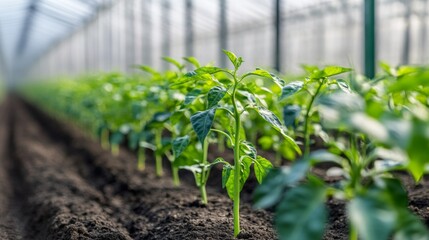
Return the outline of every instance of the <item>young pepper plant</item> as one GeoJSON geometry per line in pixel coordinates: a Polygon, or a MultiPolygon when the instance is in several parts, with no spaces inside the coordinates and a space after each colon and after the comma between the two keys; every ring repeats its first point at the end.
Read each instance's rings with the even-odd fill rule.
{"type": "MultiPolygon", "coordinates": [[[[312,121],[312,117],[315,112],[314,109],[314,104],[321,94],[329,90],[327,87],[334,84],[339,86],[341,89],[348,90],[348,86],[342,79],[333,79],[330,77],[352,71],[351,69],[338,66],[328,66],[323,69],[322,70],[314,66],[304,66],[309,75],[304,81],[294,81],[283,86],[280,98],[280,101],[290,98],[298,93],[306,92],[305,96],[309,96],[305,108],[305,113],[303,125],[304,151],[304,155],[308,155],[310,152],[310,140],[311,131],[310,126],[312,121]]],[[[301,109],[298,105],[286,105],[284,109],[284,114],[290,117],[298,115],[301,109]]],[[[286,119],[284,120],[291,121],[286,119]]]]}
{"type": "MultiPolygon", "coordinates": [[[[148,102],[147,108],[153,108],[151,113],[153,113],[152,118],[144,127],[142,131],[153,133],[153,138],[145,138],[149,140],[149,142],[143,141],[140,142],[140,147],[146,147],[154,149],[156,176],[163,176],[162,156],[168,151],[171,146],[171,142],[163,136],[165,130],[171,134],[171,130],[169,120],[178,102],[178,96],[171,91],[169,87],[170,82],[177,78],[177,73],[170,71],[168,71],[162,74],[151,68],[146,66],[140,66],[140,69],[151,74],[152,76],[152,86],[148,89],[150,90],[145,97],[148,102]]],[[[172,179],[177,186],[178,183],[178,178],[172,179]]],[[[173,60],[168,58],[166,61],[170,62],[173,60]]],[[[177,176],[174,173],[173,176],[177,176]]]]}
{"type": "Polygon", "coordinates": [[[259,182],[264,178],[267,172],[272,166],[268,160],[258,155],[256,149],[253,144],[247,141],[245,135],[243,127],[243,122],[249,111],[255,111],[269,124],[283,135],[290,145],[295,151],[300,152],[299,148],[293,139],[286,135],[284,128],[277,116],[260,103],[257,98],[247,86],[246,80],[253,76],[268,78],[274,80],[278,85],[283,85],[283,81],[266,71],[261,69],[239,75],[238,71],[243,61],[241,57],[237,57],[231,52],[224,50],[224,52],[234,66],[232,70],[215,67],[201,67],[186,75],[195,78],[207,79],[207,75],[211,75],[212,79],[217,85],[210,89],[207,95],[207,109],[203,111],[198,112],[191,117],[191,123],[202,145],[206,145],[206,138],[210,131],[224,135],[231,143],[234,153],[234,162],[232,165],[221,160],[225,165],[222,175],[222,181],[227,190],[229,196],[233,201],[234,234],[235,238],[240,232],[240,219],[239,215],[240,205],[240,193],[250,173],[250,168],[253,162],[256,177],[259,182]],[[213,129],[212,127],[217,111],[222,111],[228,115],[232,126],[228,132],[228,122],[225,126],[225,129],[213,129]],[[218,81],[215,74],[222,73],[227,77],[222,78],[222,81],[218,81]]]}
{"type": "MultiPolygon", "coordinates": [[[[408,209],[407,193],[392,172],[399,170],[406,170],[410,160],[402,159],[393,161],[392,156],[398,158],[395,143],[391,142],[398,134],[385,128],[391,120],[386,122],[383,118],[377,119],[367,114],[375,109],[373,104],[369,110],[363,99],[358,94],[334,93],[327,96],[322,96],[318,102],[322,119],[325,126],[336,130],[342,133],[335,141],[330,142],[327,150],[314,151],[290,167],[284,167],[270,172],[263,183],[255,192],[256,207],[269,207],[276,206],[276,226],[281,239],[303,240],[310,239],[322,239],[327,218],[327,209],[324,203],[331,198],[345,201],[350,224],[349,231],[349,239],[358,240],[359,234],[362,239],[375,240],[387,240],[392,236],[396,239],[428,239],[429,235],[423,224],[408,209]],[[342,179],[331,184],[326,183],[311,173],[311,167],[322,162],[328,162],[334,166],[336,174],[342,179]],[[392,149],[385,149],[389,145],[392,149]]],[[[375,107],[380,112],[377,116],[383,115],[384,108],[380,107],[375,107]]],[[[414,139],[412,130],[411,137],[404,135],[405,139],[414,139]]],[[[405,127],[394,124],[401,129],[405,127]]],[[[419,140],[423,140],[420,134],[419,140]]]]}
{"type": "MultiPolygon", "coordinates": [[[[198,137],[193,134],[189,134],[188,126],[190,126],[192,132],[192,124],[190,124],[191,114],[199,109],[205,108],[206,104],[203,93],[207,93],[214,85],[210,83],[199,81],[197,80],[202,80],[202,76],[184,75],[178,82],[171,84],[171,88],[177,88],[182,89],[182,92],[187,92],[182,104],[177,108],[171,119],[175,126],[179,130],[181,137],[178,137],[173,140],[173,151],[176,159],[175,162],[181,169],[191,171],[195,178],[195,182],[201,193],[201,200],[204,205],[208,203],[206,188],[207,181],[209,176],[211,167],[216,164],[217,160],[209,164],[208,157],[208,139],[204,139],[203,141],[199,141],[198,137]]],[[[188,63],[196,68],[200,68],[200,63],[193,57],[184,58],[188,63]]],[[[208,74],[203,76],[207,78],[205,79],[209,81],[212,79],[208,74]]]]}
{"type": "MultiPolygon", "coordinates": [[[[158,110],[155,113],[151,122],[145,128],[145,130],[150,130],[154,135],[152,143],[142,142],[141,146],[145,145],[146,147],[150,146],[155,152],[156,172],[158,176],[163,175],[162,164],[162,156],[165,155],[170,162],[173,181],[174,186],[180,186],[180,181],[178,172],[180,164],[178,160],[181,153],[188,143],[185,137],[181,137],[185,134],[186,128],[180,121],[172,121],[174,117],[179,110],[180,103],[185,97],[183,88],[171,88],[171,84],[175,82],[182,77],[185,65],[171,58],[166,57],[162,59],[177,67],[177,71],[167,71],[163,74],[145,66],[139,67],[143,70],[152,74],[157,86],[152,86],[150,97],[150,107],[158,110]],[[169,136],[164,136],[166,134],[169,136]]],[[[185,58],[189,60],[193,58],[185,58]]]]}

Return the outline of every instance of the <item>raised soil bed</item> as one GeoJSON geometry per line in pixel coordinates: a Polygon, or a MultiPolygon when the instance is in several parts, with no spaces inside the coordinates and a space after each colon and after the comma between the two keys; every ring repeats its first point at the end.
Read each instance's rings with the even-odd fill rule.
{"type": "MultiPolygon", "coordinates": [[[[209,203],[206,207],[199,203],[199,193],[190,176],[182,173],[184,180],[181,187],[173,187],[169,177],[159,178],[155,176],[153,167],[149,163],[145,172],[138,172],[135,167],[135,155],[124,149],[119,156],[114,156],[108,151],[102,149],[96,141],[70,124],[55,119],[30,104],[15,98],[10,98],[0,106],[0,239],[159,239],[232,239],[232,202],[220,187],[219,172],[214,172],[209,184],[209,203]]],[[[255,185],[251,180],[243,192],[244,202],[241,209],[242,229],[239,239],[277,239],[272,223],[272,212],[251,209],[250,203],[251,193],[255,185]]],[[[414,185],[408,176],[401,175],[410,197],[410,208],[420,216],[428,225],[429,213],[429,182],[426,178],[420,185],[414,185]]],[[[338,202],[329,203],[330,217],[325,239],[347,239],[347,223],[343,204],[338,202]]],[[[149,156],[147,162],[152,162],[149,156]]],[[[318,170],[323,174],[323,169],[318,170]]]]}

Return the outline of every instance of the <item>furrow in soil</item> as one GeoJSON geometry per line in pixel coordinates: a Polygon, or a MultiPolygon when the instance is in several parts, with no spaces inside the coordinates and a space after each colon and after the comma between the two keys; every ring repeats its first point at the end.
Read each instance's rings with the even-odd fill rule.
{"type": "Polygon", "coordinates": [[[15,240],[22,239],[23,224],[24,220],[21,215],[19,210],[23,205],[24,198],[22,194],[23,190],[18,179],[16,168],[14,167],[13,160],[10,153],[10,147],[11,130],[9,126],[9,119],[8,110],[5,103],[1,103],[0,106],[0,239],[5,240],[15,240]]]}
{"type": "MultiPolygon", "coordinates": [[[[105,209],[111,209],[106,214],[115,220],[115,222],[125,229],[131,238],[138,239],[232,239],[232,226],[231,201],[224,195],[214,192],[209,197],[210,204],[206,206],[200,204],[198,191],[192,186],[185,184],[178,188],[171,185],[171,181],[168,177],[160,178],[154,176],[152,166],[148,164],[148,169],[143,173],[136,170],[133,156],[125,150],[118,156],[113,156],[107,151],[100,148],[99,144],[69,125],[63,123],[54,119],[28,104],[19,103],[30,121],[25,123],[32,126],[38,130],[37,136],[43,135],[47,145],[54,148],[63,155],[61,164],[75,175],[89,189],[95,193],[89,198],[105,209]]],[[[271,214],[264,211],[255,211],[247,204],[243,204],[241,216],[242,220],[242,233],[238,238],[249,239],[272,239],[276,238],[271,222],[271,214]]]]}
{"type": "Polygon", "coordinates": [[[99,203],[103,201],[103,194],[89,185],[77,172],[73,164],[59,146],[48,137],[40,126],[36,124],[30,114],[22,109],[18,103],[14,107],[13,132],[11,141],[14,161],[21,177],[23,182],[23,187],[26,191],[26,203],[24,213],[28,218],[25,231],[25,239],[131,239],[127,230],[119,223],[119,219],[112,217],[112,208],[99,203]]]}

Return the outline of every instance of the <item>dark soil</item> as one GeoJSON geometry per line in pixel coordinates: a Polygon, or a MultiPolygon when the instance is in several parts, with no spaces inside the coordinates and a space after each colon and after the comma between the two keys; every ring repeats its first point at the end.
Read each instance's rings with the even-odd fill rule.
{"type": "MultiPolygon", "coordinates": [[[[135,154],[123,149],[118,157],[102,149],[96,141],[70,124],[54,119],[35,107],[18,99],[10,99],[0,107],[0,239],[177,239],[232,239],[232,202],[221,188],[220,177],[221,169],[213,169],[208,186],[209,204],[205,206],[200,204],[198,191],[194,185],[192,176],[185,172],[181,172],[183,182],[180,188],[173,187],[169,177],[159,178],[155,176],[149,152],[147,171],[141,173],[135,169],[135,154]]],[[[257,183],[251,176],[242,193],[243,204],[241,209],[242,229],[239,239],[277,239],[272,224],[272,213],[258,210],[253,210],[250,205],[252,192],[257,183]]],[[[425,179],[421,184],[415,185],[408,175],[400,174],[410,196],[410,208],[429,225],[429,179],[425,179]]],[[[344,202],[330,201],[328,205],[330,214],[325,239],[347,239],[348,229],[344,202]]],[[[317,174],[324,175],[324,168],[316,169],[317,174]]],[[[225,159],[232,158],[232,153],[225,153],[225,159]]],[[[337,179],[326,179],[333,182],[337,179]]]]}
{"type": "MultiPolygon", "coordinates": [[[[179,188],[173,187],[168,178],[157,178],[151,165],[144,173],[136,171],[134,156],[124,150],[119,156],[113,156],[107,151],[100,148],[98,144],[83,133],[68,125],[55,120],[31,106],[15,99],[6,104],[9,106],[8,116],[1,114],[1,142],[2,150],[0,172],[1,188],[0,201],[0,239],[106,239],[232,239],[232,204],[228,197],[214,189],[210,190],[208,206],[204,206],[199,203],[199,193],[197,189],[186,182],[179,188]],[[11,211],[10,204],[16,205],[16,211],[11,211]],[[10,220],[2,216],[11,216],[10,220]]],[[[271,214],[265,211],[254,211],[249,204],[243,204],[241,209],[242,229],[239,239],[276,239],[272,225],[271,214]]]]}

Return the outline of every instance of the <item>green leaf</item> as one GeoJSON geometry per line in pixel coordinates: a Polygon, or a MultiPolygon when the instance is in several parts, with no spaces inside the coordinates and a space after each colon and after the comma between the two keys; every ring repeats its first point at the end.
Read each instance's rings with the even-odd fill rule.
{"type": "Polygon", "coordinates": [[[139,144],[140,147],[149,149],[153,151],[157,150],[156,149],[156,146],[146,141],[140,141],[139,144]]]}
{"type": "Polygon", "coordinates": [[[256,160],[257,154],[257,152],[255,146],[251,143],[247,141],[242,141],[240,144],[240,148],[241,156],[245,155],[249,157],[254,160],[256,160]]]}
{"type": "Polygon", "coordinates": [[[352,199],[348,207],[348,210],[351,222],[357,229],[362,238],[366,240],[386,240],[389,236],[393,229],[395,224],[395,213],[391,211],[386,207],[385,203],[376,197],[368,195],[362,195],[352,199]]]}
{"type": "Polygon", "coordinates": [[[191,116],[190,120],[193,128],[197,135],[201,143],[203,143],[206,137],[210,130],[214,120],[214,117],[216,109],[214,108],[210,108],[210,109],[203,111],[201,111],[191,116]]]}
{"type": "Polygon", "coordinates": [[[304,177],[310,167],[309,161],[304,161],[300,160],[295,162],[292,166],[287,166],[279,168],[274,168],[270,170],[261,185],[257,187],[254,193],[254,207],[259,208],[268,208],[273,206],[278,203],[281,199],[283,195],[285,189],[294,185],[304,177]]]}
{"type": "Polygon", "coordinates": [[[187,95],[185,97],[184,104],[186,105],[190,104],[201,94],[201,90],[199,89],[194,89],[187,93],[187,95]]]}
{"type": "Polygon", "coordinates": [[[411,134],[409,141],[408,146],[406,150],[409,157],[409,161],[408,168],[411,173],[416,181],[420,181],[424,173],[425,166],[429,163],[428,151],[429,147],[429,128],[428,123],[420,120],[414,119],[412,123],[412,127],[411,134]]]}
{"type": "Polygon", "coordinates": [[[304,84],[303,82],[298,81],[294,81],[284,86],[282,89],[281,95],[279,100],[283,100],[291,96],[300,90],[301,90],[304,84]]]}
{"type": "Polygon", "coordinates": [[[329,77],[340,74],[352,71],[352,69],[350,68],[346,68],[338,66],[328,66],[323,69],[323,76],[325,77],[329,77]]]}
{"type": "Polygon", "coordinates": [[[185,166],[180,166],[180,169],[184,169],[192,172],[199,173],[201,172],[201,167],[197,164],[193,165],[185,166]]]}
{"type": "Polygon", "coordinates": [[[292,189],[287,192],[283,200],[276,209],[275,223],[279,236],[280,240],[309,240],[322,239],[324,233],[325,225],[327,221],[327,210],[324,203],[326,199],[326,190],[324,186],[312,183],[308,183],[292,189]]]}
{"type": "Polygon", "coordinates": [[[302,67],[305,71],[306,72],[309,74],[315,73],[316,72],[320,72],[320,70],[317,66],[313,65],[311,65],[303,64],[302,67]]]}
{"type": "Polygon", "coordinates": [[[380,62],[379,64],[381,69],[386,73],[390,75],[391,76],[393,76],[395,71],[395,69],[390,66],[390,65],[385,62],[380,62]]]}
{"type": "Polygon", "coordinates": [[[262,183],[263,180],[266,176],[271,168],[273,168],[273,167],[270,161],[258,155],[254,162],[254,171],[256,178],[259,183],[262,183]]]}
{"type": "Polygon", "coordinates": [[[143,66],[139,66],[139,69],[143,71],[154,75],[158,75],[159,77],[160,73],[159,72],[148,66],[141,65],[143,66]]]}
{"type": "Polygon", "coordinates": [[[342,165],[343,163],[343,158],[326,150],[322,149],[318,150],[312,151],[306,160],[310,161],[313,164],[321,163],[325,162],[337,163],[335,164],[342,165]]]}
{"type": "Polygon", "coordinates": [[[188,62],[192,64],[195,68],[200,68],[200,64],[198,60],[194,57],[184,57],[183,59],[188,62]]]}
{"type": "Polygon", "coordinates": [[[180,121],[186,117],[185,114],[184,110],[182,109],[178,110],[176,110],[170,117],[170,121],[172,125],[176,125],[179,124],[180,121]]]}
{"type": "Polygon", "coordinates": [[[110,142],[113,144],[120,144],[124,139],[124,135],[119,131],[112,133],[110,137],[110,142]]]}
{"type": "Polygon", "coordinates": [[[234,65],[235,69],[238,69],[241,65],[243,61],[241,57],[238,57],[233,53],[229,51],[225,50],[223,50],[224,54],[228,57],[232,64],[234,65]]]}
{"type": "Polygon", "coordinates": [[[272,136],[263,136],[258,139],[258,143],[264,151],[265,150],[270,150],[274,144],[275,141],[274,140],[272,136]]]}
{"type": "Polygon", "coordinates": [[[400,66],[397,71],[397,76],[400,77],[401,77],[415,73],[419,71],[419,68],[415,66],[400,66]]]}
{"type": "Polygon", "coordinates": [[[266,121],[276,130],[282,133],[284,132],[283,126],[280,121],[279,119],[274,113],[267,109],[263,107],[259,106],[257,109],[257,111],[262,118],[266,121]]]}
{"type": "Polygon", "coordinates": [[[226,186],[226,184],[231,174],[231,170],[233,170],[233,167],[230,165],[225,165],[223,166],[222,175],[222,188],[225,188],[226,186]]]}
{"type": "Polygon", "coordinates": [[[300,149],[294,140],[285,133],[284,128],[279,119],[274,113],[267,109],[263,107],[259,106],[256,110],[261,117],[266,121],[276,130],[282,134],[285,139],[294,149],[296,152],[301,153],[300,149]]]}
{"type": "Polygon", "coordinates": [[[299,116],[301,111],[301,107],[298,105],[287,105],[283,107],[283,117],[286,128],[287,127],[295,126],[296,125],[296,121],[299,116]]]}
{"type": "MultiPolygon", "coordinates": [[[[244,158],[241,160],[240,173],[240,184],[239,189],[241,193],[241,191],[246,181],[250,174],[250,167],[252,163],[252,160],[248,158],[244,158]]],[[[228,194],[231,199],[234,200],[234,182],[235,168],[239,166],[234,166],[234,171],[231,171],[228,179],[225,185],[228,194]]]]}
{"type": "Polygon", "coordinates": [[[426,68],[421,69],[414,67],[406,66],[399,68],[397,73],[398,77],[396,82],[387,87],[389,92],[410,91],[414,91],[418,89],[422,86],[428,86],[429,82],[429,70],[426,68]]]}
{"type": "Polygon", "coordinates": [[[140,138],[140,133],[132,131],[132,132],[129,133],[128,138],[128,147],[133,150],[135,150],[137,148],[140,138]]]}
{"type": "Polygon", "coordinates": [[[223,71],[223,69],[222,68],[206,66],[205,67],[201,67],[196,69],[195,72],[198,74],[212,74],[223,71]]]}
{"type": "Polygon", "coordinates": [[[171,114],[170,112],[158,112],[154,114],[153,117],[152,121],[155,122],[156,122],[160,123],[165,122],[170,118],[171,114]]]}
{"type": "Polygon", "coordinates": [[[337,85],[343,92],[350,93],[352,92],[349,86],[346,81],[345,81],[341,79],[337,79],[336,82],[337,85]]]}
{"type": "Polygon", "coordinates": [[[283,80],[271,73],[265,70],[257,68],[257,69],[251,72],[245,74],[244,76],[251,75],[259,76],[260,77],[269,78],[273,80],[275,84],[277,84],[281,89],[285,84],[283,80]]]}
{"type": "Polygon", "coordinates": [[[172,58],[168,57],[163,57],[162,59],[165,61],[170,63],[174,65],[179,69],[177,70],[182,70],[185,66],[179,63],[179,62],[172,58]]]}
{"type": "Polygon", "coordinates": [[[172,144],[172,148],[175,159],[176,157],[177,159],[186,148],[189,144],[190,140],[188,135],[186,135],[182,137],[179,137],[173,140],[172,144]]]}
{"type": "Polygon", "coordinates": [[[216,87],[211,88],[208,93],[207,95],[208,103],[208,108],[211,108],[217,105],[220,100],[224,97],[227,91],[225,88],[218,86],[214,86],[216,87]]]}
{"type": "Polygon", "coordinates": [[[256,98],[254,94],[248,91],[242,90],[238,90],[237,93],[238,93],[243,96],[244,96],[248,103],[253,105],[256,104],[256,98]]]}
{"type": "Polygon", "coordinates": [[[351,216],[352,222],[362,234],[362,239],[391,239],[392,233],[395,240],[412,239],[429,239],[429,234],[426,228],[419,218],[413,215],[408,208],[408,196],[406,191],[402,185],[400,180],[389,178],[381,178],[372,185],[368,187],[367,191],[357,196],[355,205],[348,208],[350,212],[352,207],[356,208],[351,216]]]}
{"type": "Polygon", "coordinates": [[[394,234],[393,239],[396,240],[428,240],[429,238],[429,233],[425,226],[418,217],[412,214],[408,211],[401,211],[398,217],[397,232],[394,234]]]}

